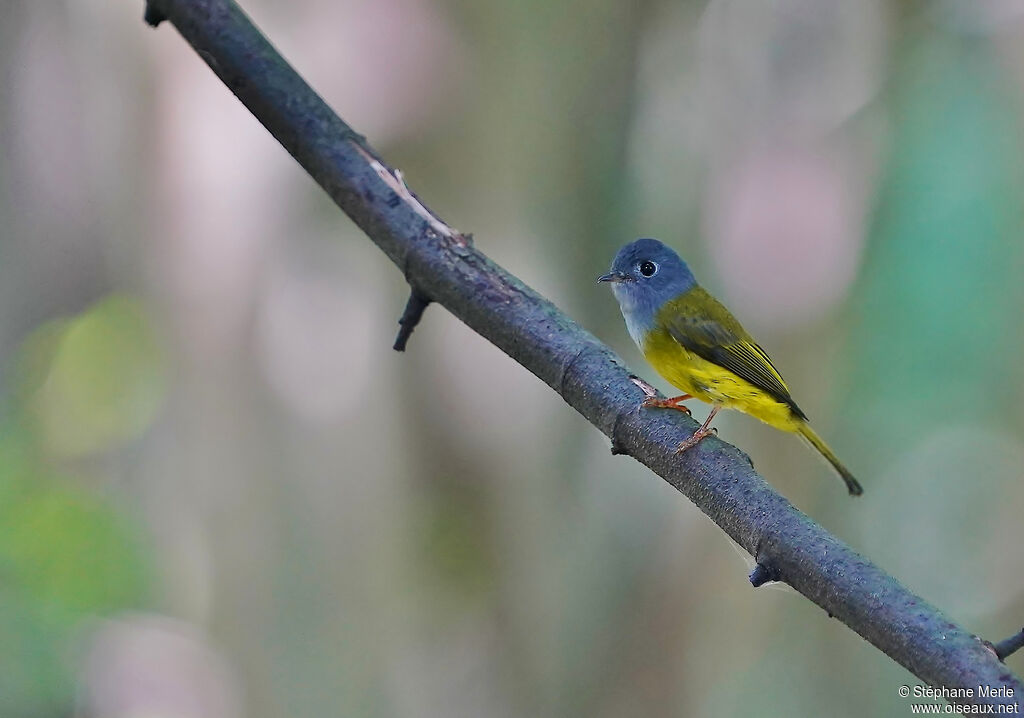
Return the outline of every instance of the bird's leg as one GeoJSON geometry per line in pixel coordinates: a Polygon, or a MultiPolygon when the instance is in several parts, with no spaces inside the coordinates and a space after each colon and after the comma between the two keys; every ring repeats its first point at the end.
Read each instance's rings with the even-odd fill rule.
{"type": "Polygon", "coordinates": [[[689,415],[691,414],[690,410],[684,405],[679,403],[694,398],[688,394],[684,394],[673,398],[661,399],[655,396],[647,396],[642,403],[641,406],[645,408],[669,408],[682,411],[689,415]]]}
{"type": "Polygon", "coordinates": [[[684,452],[696,445],[703,439],[715,431],[709,427],[712,420],[721,407],[718,405],[714,405],[711,410],[707,418],[704,422],[691,437],[680,443],[676,450],[677,454],[684,452]]]}

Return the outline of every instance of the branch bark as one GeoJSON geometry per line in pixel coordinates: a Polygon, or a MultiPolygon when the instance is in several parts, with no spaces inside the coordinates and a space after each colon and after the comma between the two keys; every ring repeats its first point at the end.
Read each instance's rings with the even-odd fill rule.
{"type": "Polygon", "coordinates": [[[609,438],[617,451],[632,455],[685,495],[758,561],[751,583],[781,579],[930,685],[950,688],[1005,687],[1012,690],[951,700],[984,704],[1013,704],[1024,692],[1024,683],[1007,669],[978,637],[953,622],[804,515],[764,482],[741,451],[713,437],[681,456],[674,454],[678,442],[693,431],[695,423],[678,412],[637,411],[644,396],[614,353],[537,293],[454,233],[439,231],[436,215],[404,197],[373,167],[373,149],[328,107],[276,51],[232,0],[149,0],[145,18],[153,25],[167,18],[229,88],[343,210],[403,272],[417,294],[443,306],[554,389],[563,399],[609,438]]]}

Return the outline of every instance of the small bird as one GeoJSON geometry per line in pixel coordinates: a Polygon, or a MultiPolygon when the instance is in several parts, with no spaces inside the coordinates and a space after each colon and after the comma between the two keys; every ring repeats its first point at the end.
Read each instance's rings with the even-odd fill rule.
{"type": "Polygon", "coordinates": [[[611,283],[630,335],[654,369],[685,394],[667,400],[649,396],[641,406],[689,411],[681,402],[694,397],[713,405],[705,423],[676,449],[678,453],[687,450],[711,433],[710,424],[717,412],[724,407],[741,410],[780,430],[799,434],[829,461],[845,482],[851,496],[863,493],[861,485],[809,425],[807,417],[794,401],[787,386],[766,353],[723,305],[698,285],[687,264],[670,248],[655,239],[643,238],[626,245],[617,253],[610,272],[597,280],[611,283]]]}

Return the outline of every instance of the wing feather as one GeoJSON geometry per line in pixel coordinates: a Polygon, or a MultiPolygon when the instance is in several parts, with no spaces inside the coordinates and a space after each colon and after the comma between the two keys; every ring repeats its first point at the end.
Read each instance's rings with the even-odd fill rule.
{"type": "Polygon", "coordinates": [[[681,346],[704,359],[730,371],[789,407],[800,418],[807,419],[793,400],[786,384],[766,353],[749,335],[727,309],[700,287],[696,287],[678,300],[672,302],[663,315],[670,334],[681,346]]]}

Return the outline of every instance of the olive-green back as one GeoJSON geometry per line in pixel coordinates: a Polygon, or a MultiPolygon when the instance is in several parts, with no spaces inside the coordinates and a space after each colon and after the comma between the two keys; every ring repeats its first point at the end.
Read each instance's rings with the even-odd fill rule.
{"type": "Polygon", "coordinates": [[[671,336],[687,350],[731,372],[790,407],[799,418],[806,420],[806,417],[793,400],[786,384],[768,356],[726,308],[699,285],[669,301],[659,310],[656,321],[659,326],[665,327],[671,336]]]}

